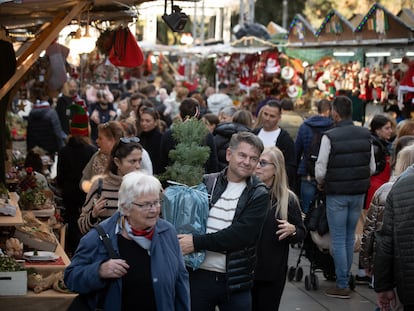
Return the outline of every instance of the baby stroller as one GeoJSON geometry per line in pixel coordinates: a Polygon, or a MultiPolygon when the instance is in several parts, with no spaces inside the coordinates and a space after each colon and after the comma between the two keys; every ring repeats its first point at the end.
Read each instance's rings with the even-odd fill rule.
{"type": "MultiPolygon", "coordinates": [[[[329,229],[326,217],[325,196],[323,193],[318,193],[311,205],[311,209],[306,216],[304,222],[307,232],[306,236],[304,240],[297,260],[296,267],[290,267],[288,271],[288,280],[290,281],[294,280],[300,282],[303,276],[303,269],[300,265],[302,256],[304,256],[310,261],[310,267],[309,274],[305,276],[305,286],[306,290],[317,290],[319,287],[319,279],[315,272],[322,272],[326,280],[333,281],[336,279],[334,262],[330,252],[331,242],[329,233],[329,229]]],[[[349,287],[354,290],[355,284],[354,278],[351,274],[349,282],[349,287]]]]}

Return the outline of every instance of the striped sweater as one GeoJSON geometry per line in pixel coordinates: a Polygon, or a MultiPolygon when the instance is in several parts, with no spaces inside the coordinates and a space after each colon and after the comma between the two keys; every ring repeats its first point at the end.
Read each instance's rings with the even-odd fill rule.
{"type": "Polygon", "coordinates": [[[109,217],[117,211],[118,207],[118,191],[122,181],[122,177],[114,174],[110,172],[109,174],[102,176],[103,180],[101,196],[107,199],[107,204],[105,214],[101,217],[96,219],[92,217],[92,212],[94,199],[97,199],[98,179],[94,181],[87,195],[84,205],[83,205],[81,214],[78,220],[79,228],[82,234],[86,234],[90,229],[100,221],[109,217]]]}

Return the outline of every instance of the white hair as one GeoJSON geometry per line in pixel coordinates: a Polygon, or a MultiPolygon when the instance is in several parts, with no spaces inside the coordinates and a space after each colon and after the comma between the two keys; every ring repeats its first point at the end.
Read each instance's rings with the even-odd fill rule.
{"type": "Polygon", "coordinates": [[[118,209],[122,214],[124,210],[129,210],[133,201],[138,197],[144,195],[150,194],[154,194],[159,195],[162,190],[162,186],[159,180],[155,177],[144,173],[139,171],[135,171],[125,175],[120,186],[118,196],[118,209]]]}

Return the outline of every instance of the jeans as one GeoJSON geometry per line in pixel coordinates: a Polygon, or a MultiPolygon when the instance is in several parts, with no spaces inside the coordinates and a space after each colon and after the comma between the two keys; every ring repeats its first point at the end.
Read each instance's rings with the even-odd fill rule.
{"type": "Polygon", "coordinates": [[[224,311],[243,310],[250,311],[252,307],[252,299],[250,290],[242,291],[228,294],[227,285],[226,274],[200,269],[193,271],[189,271],[190,280],[191,310],[204,311],[215,311],[215,307],[218,306],[220,311],[224,311]]]}
{"type": "Polygon", "coordinates": [[[305,177],[302,177],[301,180],[300,192],[301,206],[303,213],[307,214],[310,208],[310,205],[312,201],[315,197],[317,192],[317,184],[315,179],[309,179],[305,177]]]}
{"type": "Polygon", "coordinates": [[[339,288],[347,288],[349,283],[350,270],[352,265],[355,239],[355,231],[358,219],[360,216],[364,201],[365,194],[351,195],[328,195],[326,197],[326,209],[327,217],[330,233],[332,240],[332,246],[336,277],[336,286],[339,288]]]}

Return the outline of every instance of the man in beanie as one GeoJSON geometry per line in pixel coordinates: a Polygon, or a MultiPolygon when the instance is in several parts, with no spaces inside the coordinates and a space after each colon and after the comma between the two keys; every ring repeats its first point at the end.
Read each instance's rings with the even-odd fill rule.
{"type": "Polygon", "coordinates": [[[55,109],[59,117],[60,123],[63,131],[66,135],[70,135],[70,129],[69,127],[70,123],[71,111],[68,107],[73,104],[77,104],[81,106],[87,110],[86,102],[79,96],[78,91],[78,84],[76,80],[72,78],[65,82],[63,87],[62,94],[57,100],[57,104],[55,109]]]}
{"type": "Polygon", "coordinates": [[[89,134],[89,119],[86,110],[81,106],[77,104],[73,104],[67,107],[71,113],[70,124],[70,135],[67,144],[59,153],[57,167],[57,185],[61,188],[62,192],[63,205],[65,209],[63,215],[65,221],[68,225],[68,233],[66,236],[65,251],[70,255],[74,253],[81,237],[77,222],[80,214],[81,208],[85,200],[86,195],[79,187],[80,180],[82,176],[82,171],[92,156],[98,150],[90,143],[89,134]]]}

